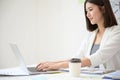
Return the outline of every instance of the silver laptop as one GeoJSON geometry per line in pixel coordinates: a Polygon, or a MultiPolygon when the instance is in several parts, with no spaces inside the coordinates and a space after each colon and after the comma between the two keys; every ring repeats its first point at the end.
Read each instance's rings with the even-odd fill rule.
{"type": "Polygon", "coordinates": [[[0,71],[0,75],[28,75],[41,74],[48,74],[62,72],[60,71],[50,71],[40,72],[35,69],[35,67],[28,67],[26,66],[23,58],[21,54],[19,49],[18,48],[16,44],[10,44],[12,43],[9,44],[14,54],[18,60],[20,67],[19,65],[19,69],[10,69],[12,70],[8,69],[10,70],[5,69],[7,70],[2,70],[0,71]]]}

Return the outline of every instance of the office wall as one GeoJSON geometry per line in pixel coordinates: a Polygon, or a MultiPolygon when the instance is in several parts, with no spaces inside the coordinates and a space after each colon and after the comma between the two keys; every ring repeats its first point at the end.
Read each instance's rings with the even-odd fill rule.
{"type": "Polygon", "coordinates": [[[80,45],[83,38],[86,34],[85,33],[85,24],[83,8],[83,4],[79,4],[79,0],[0,0],[0,68],[4,68],[18,66],[17,61],[8,43],[16,43],[18,46],[27,65],[28,64],[36,64],[43,61],[51,61],[64,59],[69,58],[74,55],[77,51],[80,45]]]}

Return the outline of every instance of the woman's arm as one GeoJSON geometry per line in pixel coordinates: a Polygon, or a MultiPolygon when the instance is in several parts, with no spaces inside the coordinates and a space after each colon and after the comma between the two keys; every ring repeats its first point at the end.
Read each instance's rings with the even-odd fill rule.
{"type": "Polygon", "coordinates": [[[62,68],[67,68],[68,67],[69,59],[67,60],[65,60],[53,62],[44,62],[37,65],[36,69],[39,71],[43,71],[52,70],[56,70],[62,68]]]}
{"type": "MultiPolygon", "coordinates": [[[[56,70],[62,68],[68,68],[69,66],[69,61],[70,59],[66,60],[65,60],[53,62],[44,62],[37,65],[36,69],[39,71],[43,71],[52,70],[56,70]]],[[[81,67],[90,66],[91,64],[90,59],[86,58],[81,58],[81,67]]]]}
{"type": "Polygon", "coordinates": [[[91,62],[89,58],[81,58],[81,67],[91,66],[91,62]]]}

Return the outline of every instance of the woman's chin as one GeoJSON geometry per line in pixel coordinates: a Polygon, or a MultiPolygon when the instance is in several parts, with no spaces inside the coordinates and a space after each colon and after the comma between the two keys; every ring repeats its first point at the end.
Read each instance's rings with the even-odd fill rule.
{"type": "Polygon", "coordinates": [[[91,22],[92,26],[93,25],[97,24],[95,22],[91,22]]]}

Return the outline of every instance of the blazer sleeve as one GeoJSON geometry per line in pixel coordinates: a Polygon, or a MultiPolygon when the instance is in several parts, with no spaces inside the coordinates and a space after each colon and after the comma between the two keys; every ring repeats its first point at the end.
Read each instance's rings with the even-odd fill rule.
{"type": "Polygon", "coordinates": [[[90,56],[89,57],[89,58],[91,62],[91,66],[96,66],[100,64],[102,64],[109,60],[116,54],[120,54],[120,53],[117,52],[120,50],[120,27],[117,26],[117,27],[111,30],[110,29],[110,34],[106,34],[110,36],[105,40],[103,44],[105,44],[97,51],[96,52],[96,53],[90,56]]]}

